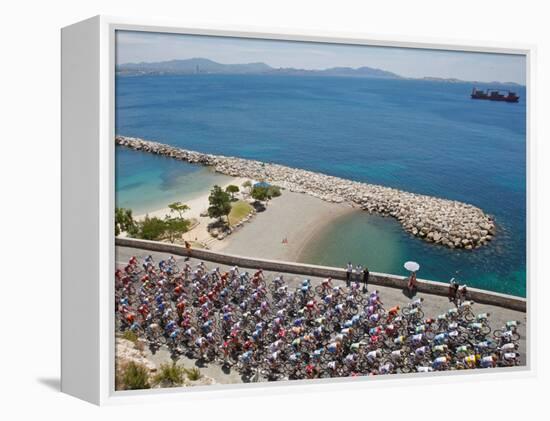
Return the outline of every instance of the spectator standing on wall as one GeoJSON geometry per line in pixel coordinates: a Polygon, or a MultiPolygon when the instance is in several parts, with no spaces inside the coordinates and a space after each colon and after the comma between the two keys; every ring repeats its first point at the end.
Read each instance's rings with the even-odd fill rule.
{"type": "Polygon", "coordinates": [[[362,273],[363,270],[362,265],[358,264],[357,263],[355,270],[355,277],[354,282],[358,283],[361,281],[362,273]]]}
{"type": "MultiPolygon", "coordinates": [[[[457,305],[459,305],[467,299],[467,293],[468,293],[466,284],[465,284],[458,290],[457,299],[457,305]]],[[[458,283],[457,286],[458,288],[458,283]]]]}
{"type": "Polygon", "coordinates": [[[351,262],[348,262],[346,269],[346,283],[348,287],[350,286],[351,278],[353,270],[353,266],[351,262]]]}
{"type": "Polygon", "coordinates": [[[452,302],[456,302],[457,298],[458,290],[459,286],[457,282],[456,282],[453,277],[449,285],[449,301],[452,302]]]}
{"type": "Polygon", "coordinates": [[[408,280],[407,289],[408,289],[409,297],[412,298],[416,291],[416,286],[417,282],[416,277],[416,272],[411,272],[411,274],[408,280]]]}

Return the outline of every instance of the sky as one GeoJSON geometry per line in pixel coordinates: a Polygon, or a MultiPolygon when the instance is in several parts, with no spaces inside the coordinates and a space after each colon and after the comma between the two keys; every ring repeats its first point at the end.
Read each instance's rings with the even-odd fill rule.
{"type": "Polygon", "coordinates": [[[406,48],[365,46],[239,38],[155,33],[132,31],[117,31],[116,39],[117,53],[117,64],[166,61],[176,59],[205,58],[226,64],[263,62],[275,68],[286,67],[305,69],[323,69],[342,66],[355,68],[365,66],[377,68],[393,72],[401,76],[414,78],[429,77],[455,78],[468,81],[498,82],[514,82],[524,85],[526,81],[526,57],[521,55],[463,52],[406,48]]]}

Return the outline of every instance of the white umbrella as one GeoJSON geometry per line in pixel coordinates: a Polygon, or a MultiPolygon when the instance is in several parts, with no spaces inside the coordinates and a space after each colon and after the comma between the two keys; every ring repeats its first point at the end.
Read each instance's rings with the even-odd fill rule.
{"type": "Polygon", "coordinates": [[[415,272],[419,270],[420,266],[417,262],[412,261],[408,261],[404,263],[404,268],[408,270],[408,271],[415,272]]]}

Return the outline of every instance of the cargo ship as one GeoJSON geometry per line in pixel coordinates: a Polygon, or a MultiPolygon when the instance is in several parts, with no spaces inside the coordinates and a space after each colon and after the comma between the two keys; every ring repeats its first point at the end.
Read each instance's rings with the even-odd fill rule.
{"type": "Polygon", "coordinates": [[[488,89],[484,91],[478,89],[474,87],[471,94],[471,99],[479,99],[495,101],[501,101],[515,103],[519,101],[519,96],[514,92],[508,90],[488,89]]]}

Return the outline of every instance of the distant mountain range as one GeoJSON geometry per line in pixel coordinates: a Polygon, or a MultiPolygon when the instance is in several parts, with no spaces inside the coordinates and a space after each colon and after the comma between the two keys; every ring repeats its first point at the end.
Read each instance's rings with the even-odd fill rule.
{"type": "Polygon", "coordinates": [[[496,85],[517,86],[524,86],[514,82],[505,82],[493,81],[489,82],[475,81],[467,81],[455,78],[428,77],[424,77],[419,79],[421,80],[432,81],[436,82],[455,83],[469,83],[481,85],[486,86],[484,85],[490,86],[496,85]]]}
{"type": "MultiPolygon", "coordinates": [[[[335,67],[319,70],[314,70],[291,68],[274,68],[262,62],[239,64],[222,64],[206,58],[192,58],[190,59],[180,59],[158,62],[146,62],[121,64],[116,67],[117,75],[129,76],[152,75],[158,75],[215,74],[239,74],[262,75],[327,76],[337,76],[371,78],[388,79],[409,79],[389,71],[365,66],[357,68],[347,67],[335,67]]],[[[488,82],[465,81],[454,78],[425,77],[419,79],[424,80],[453,83],[469,82],[482,85],[519,85],[513,82],[488,82]]]]}
{"type": "Polygon", "coordinates": [[[204,58],[191,58],[193,59],[174,60],[159,62],[152,62],[130,63],[118,65],[116,70],[119,75],[171,74],[266,74],[328,76],[346,76],[365,77],[393,79],[402,78],[397,74],[379,69],[367,67],[354,68],[348,67],[337,67],[320,70],[311,70],[291,68],[274,68],[264,63],[228,64],[223,64],[204,58]]]}

